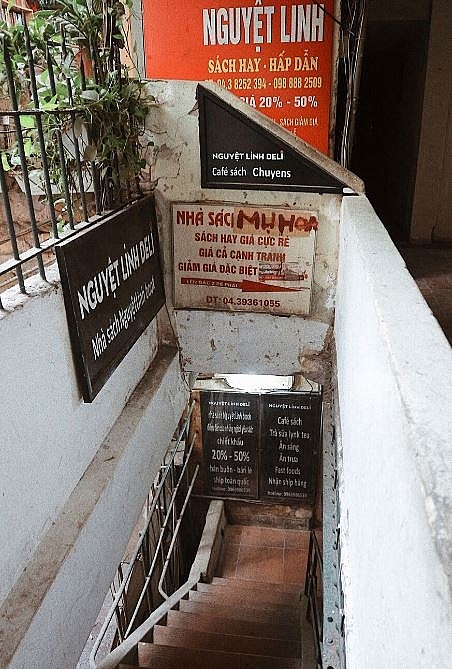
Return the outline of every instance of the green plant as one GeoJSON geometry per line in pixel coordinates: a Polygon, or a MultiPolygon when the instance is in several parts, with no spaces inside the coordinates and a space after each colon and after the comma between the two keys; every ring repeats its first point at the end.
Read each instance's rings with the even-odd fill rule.
{"type": "MultiPolygon", "coordinates": [[[[64,193],[63,176],[72,191],[80,189],[80,174],[77,170],[76,147],[81,157],[84,177],[92,181],[99,196],[98,208],[106,209],[114,205],[121,190],[134,188],[145,165],[140,152],[140,137],[149,108],[155,101],[146,92],[144,82],[132,74],[121,60],[121,52],[127,48],[125,28],[125,5],[120,2],[103,2],[99,0],[57,0],[53,9],[37,11],[26,26],[18,24],[10,26],[0,22],[0,94],[11,96],[12,85],[19,107],[24,149],[28,169],[40,171],[46,167],[50,173],[53,191],[64,193]],[[45,156],[42,150],[42,137],[45,144],[45,156]]],[[[11,148],[2,152],[1,160],[5,171],[23,170],[20,147],[16,141],[11,148]]],[[[125,2],[130,8],[131,0],[125,2]]]]}

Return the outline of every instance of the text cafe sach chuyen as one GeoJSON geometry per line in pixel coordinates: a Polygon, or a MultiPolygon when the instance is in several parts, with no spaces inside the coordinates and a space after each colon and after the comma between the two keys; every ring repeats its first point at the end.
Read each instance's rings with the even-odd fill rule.
{"type": "MultiPolygon", "coordinates": [[[[212,153],[212,160],[223,161],[254,161],[258,160],[275,162],[284,160],[284,152],[272,153],[250,152],[237,152],[216,152],[212,153]]],[[[258,165],[252,168],[252,176],[256,178],[267,178],[272,179],[279,178],[290,179],[292,175],[291,169],[275,169],[272,167],[258,165]]],[[[227,176],[232,177],[247,176],[247,168],[242,165],[240,167],[234,166],[221,165],[212,167],[212,176],[227,176]]]]}
{"type": "Polygon", "coordinates": [[[86,315],[95,310],[98,305],[106,298],[115,294],[121,284],[128,280],[139,268],[153,256],[154,252],[154,247],[152,234],[149,234],[128,249],[125,248],[124,253],[114,260],[109,259],[108,264],[95,275],[86,282],[77,293],[81,318],[84,319],[86,315]]]}
{"type": "Polygon", "coordinates": [[[204,45],[225,46],[243,44],[252,44],[256,45],[271,44],[278,38],[281,44],[290,43],[315,42],[324,41],[324,22],[325,18],[324,3],[298,4],[277,6],[271,5],[267,6],[263,5],[262,0],[256,0],[255,6],[212,9],[202,9],[204,45]]]}

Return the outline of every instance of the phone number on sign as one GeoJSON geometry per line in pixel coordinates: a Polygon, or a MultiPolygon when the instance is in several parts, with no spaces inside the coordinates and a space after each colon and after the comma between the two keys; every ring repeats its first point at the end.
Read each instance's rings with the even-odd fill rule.
{"type": "Polygon", "coordinates": [[[222,305],[227,306],[249,306],[269,308],[280,307],[280,300],[268,299],[232,297],[206,296],[206,304],[218,306],[222,305]]]}

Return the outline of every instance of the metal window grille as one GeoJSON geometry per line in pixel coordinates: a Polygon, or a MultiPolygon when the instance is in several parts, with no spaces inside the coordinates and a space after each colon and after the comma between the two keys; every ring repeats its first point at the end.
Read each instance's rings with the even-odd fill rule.
{"type": "MultiPolygon", "coordinates": [[[[81,50],[80,41],[66,31],[62,22],[60,34],[43,45],[24,15],[12,25],[0,20],[0,292],[15,284],[25,293],[25,278],[38,270],[42,279],[46,281],[46,266],[54,261],[53,247],[59,240],[113,210],[126,205],[141,195],[137,172],[128,170],[124,162],[124,122],[112,128],[112,147],[108,154],[100,156],[92,147],[103,145],[93,122],[92,101],[103,84],[110,90],[113,82],[116,87],[130,86],[130,80],[124,74],[120,59],[121,42],[117,35],[116,24],[111,24],[113,1],[102,2],[104,19],[100,42],[81,50]]],[[[145,121],[119,109],[117,116],[128,116],[127,155],[140,164],[140,135],[145,121]]]]}

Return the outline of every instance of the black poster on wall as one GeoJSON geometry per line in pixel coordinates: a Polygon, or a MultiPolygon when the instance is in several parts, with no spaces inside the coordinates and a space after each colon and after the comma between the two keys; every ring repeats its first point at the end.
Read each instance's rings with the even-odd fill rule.
{"type": "Polygon", "coordinates": [[[321,411],[321,399],[319,395],[300,393],[261,395],[261,427],[260,466],[261,498],[268,501],[297,500],[313,506],[319,462],[319,431],[321,411]]]}
{"type": "Polygon", "coordinates": [[[153,197],[147,197],[63,241],[56,246],[56,253],[61,279],[72,347],[84,401],[91,402],[116,368],[153,319],[165,301],[162,276],[159,258],[159,245],[154,201],[153,197]]]}
{"type": "Polygon", "coordinates": [[[223,497],[236,497],[246,499],[258,499],[258,448],[259,426],[259,395],[243,394],[231,392],[201,391],[201,418],[203,442],[204,476],[208,495],[223,497]]]}
{"type": "Polygon", "coordinates": [[[215,391],[200,391],[202,440],[204,470],[205,494],[210,496],[243,499],[259,499],[267,502],[284,503],[297,503],[309,506],[314,505],[320,458],[320,435],[322,400],[321,393],[292,392],[286,393],[246,393],[215,391]]]}

